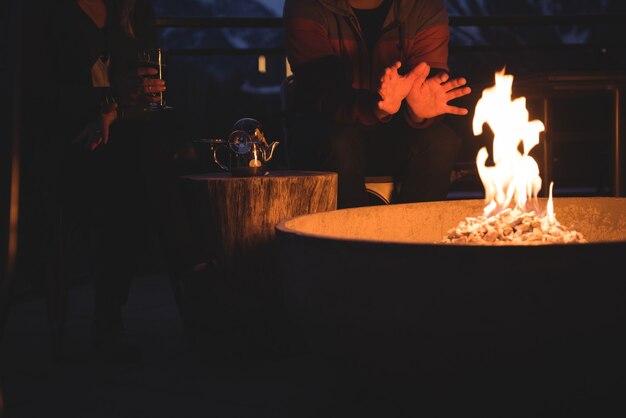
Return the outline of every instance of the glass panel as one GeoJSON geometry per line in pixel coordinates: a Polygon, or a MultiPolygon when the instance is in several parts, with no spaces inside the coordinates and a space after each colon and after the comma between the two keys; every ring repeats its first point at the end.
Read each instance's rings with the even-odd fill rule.
{"type": "Polygon", "coordinates": [[[178,0],[174,1],[170,0],[152,0],[157,16],[180,17],[218,16],[225,17],[277,17],[282,16],[282,11],[284,0],[178,0]]]}
{"type": "Polygon", "coordinates": [[[283,30],[280,28],[189,28],[172,27],[161,29],[159,42],[162,47],[170,49],[175,48],[195,49],[210,48],[284,48],[284,41],[283,30]]]}

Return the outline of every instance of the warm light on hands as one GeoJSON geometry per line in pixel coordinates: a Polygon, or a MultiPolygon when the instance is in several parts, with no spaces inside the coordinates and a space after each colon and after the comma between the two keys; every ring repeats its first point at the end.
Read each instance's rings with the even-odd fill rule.
{"type": "Polygon", "coordinates": [[[420,81],[416,80],[406,98],[408,104],[411,112],[414,119],[421,120],[436,117],[444,114],[465,115],[469,112],[467,109],[447,104],[452,100],[468,95],[471,91],[470,87],[464,87],[467,81],[463,78],[449,79],[448,73],[442,73],[433,77],[420,81]]]}
{"type": "Polygon", "coordinates": [[[130,74],[120,85],[121,96],[120,101],[125,106],[132,106],[147,102],[157,103],[161,100],[158,94],[166,90],[166,81],[158,78],[158,69],[147,67],[139,67],[136,71],[130,74]]]}
{"type": "Polygon", "coordinates": [[[401,62],[396,62],[395,64],[387,68],[380,79],[380,86],[378,93],[382,99],[378,103],[378,109],[390,115],[398,112],[401,106],[402,102],[407,96],[415,83],[423,83],[428,74],[429,68],[426,63],[421,63],[410,71],[409,73],[403,76],[398,73],[398,70],[401,66],[401,62]]]}
{"type": "Polygon", "coordinates": [[[161,101],[160,96],[156,93],[163,93],[166,89],[165,80],[158,78],[159,74],[158,70],[154,68],[144,67],[137,68],[137,75],[140,81],[139,91],[147,102],[157,103],[161,101]]]}

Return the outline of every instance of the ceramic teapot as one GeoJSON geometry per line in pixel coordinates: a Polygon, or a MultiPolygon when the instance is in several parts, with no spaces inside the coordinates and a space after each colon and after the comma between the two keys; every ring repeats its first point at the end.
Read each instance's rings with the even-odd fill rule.
{"type": "Polygon", "coordinates": [[[275,149],[280,142],[276,141],[269,143],[266,141],[261,123],[255,119],[249,118],[244,118],[237,121],[233,126],[232,131],[226,144],[222,144],[228,149],[228,157],[229,161],[226,165],[219,157],[219,153],[220,147],[215,147],[213,153],[213,158],[219,167],[237,177],[260,176],[266,174],[266,165],[271,159],[275,149]]]}

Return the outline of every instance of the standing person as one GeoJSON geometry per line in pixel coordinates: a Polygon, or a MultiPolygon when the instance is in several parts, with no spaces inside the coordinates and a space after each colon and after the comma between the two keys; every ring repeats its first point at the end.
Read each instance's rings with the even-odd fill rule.
{"type": "Polygon", "coordinates": [[[464,78],[449,79],[447,63],[449,34],[448,17],[443,0],[285,0],[284,12],[287,54],[295,77],[294,107],[291,119],[287,119],[290,163],[300,169],[321,169],[338,172],[338,208],[368,205],[364,181],[366,175],[392,175],[399,189],[394,200],[398,203],[446,199],[452,170],[458,154],[460,142],[454,131],[440,121],[445,114],[466,115],[468,110],[448,104],[452,100],[470,93],[464,78]]]}
{"type": "MultiPolygon", "coordinates": [[[[33,30],[27,36],[28,51],[37,51],[37,62],[25,61],[28,80],[26,100],[28,134],[32,165],[37,173],[31,181],[36,197],[29,198],[38,237],[45,237],[41,250],[53,292],[63,287],[67,234],[73,220],[85,218],[96,231],[96,264],[93,332],[95,344],[100,353],[113,360],[127,361],[138,360],[139,351],[125,338],[122,310],[129,294],[131,282],[143,257],[142,248],[153,229],[158,235],[178,298],[183,280],[210,280],[212,262],[205,257],[196,243],[178,190],[173,155],[169,135],[173,121],[171,111],[143,112],[143,107],[159,99],[151,94],[166,91],[165,81],[153,77],[158,70],[138,67],[138,50],[156,46],[155,18],[150,0],[64,0],[56,2],[41,2],[33,12],[33,30]]],[[[63,297],[50,298],[53,303],[63,297]]]]}

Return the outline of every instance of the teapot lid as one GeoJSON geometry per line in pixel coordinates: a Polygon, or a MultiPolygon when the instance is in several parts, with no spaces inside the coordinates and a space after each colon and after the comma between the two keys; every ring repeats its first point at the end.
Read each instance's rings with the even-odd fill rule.
{"type": "Polygon", "coordinates": [[[229,137],[229,146],[234,153],[241,154],[249,153],[254,143],[262,146],[267,148],[267,143],[264,136],[262,124],[258,120],[251,118],[241,118],[233,126],[232,131],[229,137]]]}
{"type": "Polygon", "coordinates": [[[245,154],[251,151],[252,144],[252,139],[250,135],[246,131],[242,130],[236,130],[230,133],[228,144],[231,150],[238,154],[245,154]]]}

